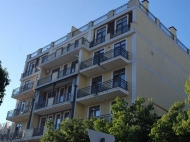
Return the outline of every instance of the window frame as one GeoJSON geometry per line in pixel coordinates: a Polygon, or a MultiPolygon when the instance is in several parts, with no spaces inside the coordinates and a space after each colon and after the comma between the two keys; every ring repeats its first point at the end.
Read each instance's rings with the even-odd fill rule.
{"type": "Polygon", "coordinates": [[[124,18],[125,17],[127,17],[127,26],[129,23],[129,14],[127,14],[115,20],[114,25],[114,32],[116,30],[117,24],[116,26],[117,22],[118,21],[124,18]]]}
{"type": "Polygon", "coordinates": [[[89,116],[90,112],[89,114],[90,110],[90,106],[91,107],[99,106],[100,115],[101,117],[101,104],[94,104],[96,105],[92,105],[88,106],[87,117],[87,118],[91,118],[89,116]]]}

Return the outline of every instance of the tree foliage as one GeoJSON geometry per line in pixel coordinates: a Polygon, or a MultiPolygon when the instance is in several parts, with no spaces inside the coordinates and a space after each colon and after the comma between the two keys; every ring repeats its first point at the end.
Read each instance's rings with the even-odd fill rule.
{"type": "Polygon", "coordinates": [[[8,84],[9,86],[10,81],[8,73],[5,67],[4,69],[1,64],[1,60],[0,62],[0,106],[2,104],[4,96],[5,96],[5,92],[6,90],[5,89],[8,84]]]}
{"type": "Polygon", "coordinates": [[[111,109],[112,113],[111,117],[106,119],[99,118],[85,119],[76,118],[72,119],[67,119],[62,122],[60,126],[60,130],[55,130],[52,124],[48,121],[47,124],[47,131],[41,140],[41,142],[49,142],[51,141],[56,142],[61,141],[66,142],[64,141],[71,142],[90,142],[87,132],[88,129],[93,129],[97,131],[108,133],[115,136],[116,140],[116,142],[144,142],[150,140],[149,133],[152,126],[155,121],[156,121],[157,117],[156,112],[155,114],[153,104],[151,101],[147,101],[143,98],[138,98],[136,102],[130,106],[128,108],[128,106],[127,102],[122,99],[118,98],[116,100],[116,104],[113,105],[111,109]]]}
{"type": "Polygon", "coordinates": [[[186,80],[185,88],[185,92],[186,92],[188,96],[185,102],[175,102],[171,107],[168,112],[161,117],[161,119],[156,122],[153,127],[151,131],[150,136],[156,141],[160,141],[164,142],[170,141],[185,142],[189,142],[190,138],[190,111],[189,107],[190,101],[190,77],[189,75],[187,82],[186,80]]]}

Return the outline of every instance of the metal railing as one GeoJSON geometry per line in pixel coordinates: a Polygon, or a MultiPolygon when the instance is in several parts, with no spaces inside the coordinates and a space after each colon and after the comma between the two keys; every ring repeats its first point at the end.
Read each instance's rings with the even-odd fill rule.
{"type": "Polygon", "coordinates": [[[33,70],[25,71],[27,72],[22,73],[22,78],[26,77],[34,73],[39,71],[39,69],[37,68],[33,68],[33,70]]]}
{"type": "Polygon", "coordinates": [[[38,51],[35,52],[31,54],[31,58],[32,58],[38,55],[38,51]]]}
{"type": "Polygon", "coordinates": [[[108,14],[106,14],[98,18],[93,21],[93,26],[94,26],[106,20],[107,18],[108,20],[108,14]]]}
{"type": "Polygon", "coordinates": [[[0,134],[0,141],[8,141],[9,139],[10,133],[6,134],[0,134]]]}
{"type": "Polygon", "coordinates": [[[70,74],[75,73],[76,69],[76,64],[75,66],[67,68],[68,69],[64,69],[60,71],[59,70],[57,77],[55,78],[52,78],[52,75],[50,75],[38,80],[37,85],[38,86],[45,84],[52,81],[52,79],[55,81],[56,80],[64,77],[70,74]]]}
{"type": "Polygon", "coordinates": [[[71,93],[65,93],[67,94],[62,94],[58,96],[55,97],[54,104],[57,104],[69,101],[71,101],[71,93]]]}
{"type": "Polygon", "coordinates": [[[20,87],[13,90],[12,95],[12,96],[16,96],[22,92],[29,90],[33,88],[34,82],[30,82],[29,84],[25,84],[25,85],[20,87]]]}
{"type": "Polygon", "coordinates": [[[55,46],[67,40],[67,36],[68,35],[64,36],[61,38],[55,41],[54,44],[55,46]]]}
{"type": "Polygon", "coordinates": [[[120,78],[111,80],[103,82],[102,82],[98,84],[91,86],[81,89],[78,90],[77,94],[77,98],[85,97],[93,94],[97,94],[98,96],[98,93],[103,92],[109,90],[113,88],[119,87],[125,90],[128,90],[128,86],[126,81],[122,79],[118,79],[120,78]]]}
{"type": "Polygon", "coordinates": [[[90,48],[102,43],[105,42],[105,36],[102,36],[102,37],[95,39],[94,40],[90,42],[90,48]]]}
{"type": "MultiPolygon", "coordinates": [[[[61,51],[62,52],[58,54],[57,52],[51,53],[53,54],[43,56],[42,60],[41,61],[42,64],[52,60],[56,58],[58,56],[66,54],[69,52],[73,51],[80,46],[79,45],[79,44],[72,43],[70,44],[66,45],[68,46],[62,47],[61,51]]],[[[90,42],[84,38],[80,38],[79,40],[82,40],[81,44],[84,45],[88,46],[89,48],[89,44],[90,42]]]]}
{"type": "MultiPolygon", "coordinates": [[[[109,122],[110,121],[112,120],[111,115],[112,114],[104,114],[106,115],[95,116],[92,118],[97,118],[104,119],[109,122]]],[[[89,117],[88,119],[90,119],[89,117]]]]}
{"type": "Polygon", "coordinates": [[[50,49],[50,44],[48,45],[44,47],[43,47],[41,52],[45,52],[46,50],[50,49]]]}
{"type": "Polygon", "coordinates": [[[9,140],[20,139],[21,139],[23,135],[23,131],[21,132],[14,132],[10,133],[9,140]]]}
{"type": "MultiPolygon", "coordinates": [[[[152,21],[156,23],[156,17],[146,8],[140,3],[140,8],[146,15],[147,13],[147,15],[152,21]]],[[[169,28],[166,28],[160,21],[160,25],[159,26],[162,30],[163,31],[173,40],[174,40],[174,35],[167,29],[169,28]]],[[[176,41],[176,42],[185,52],[189,54],[188,51],[189,50],[181,41],[180,42],[178,38],[176,41]]]]}
{"type": "Polygon", "coordinates": [[[119,7],[114,10],[114,15],[116,15],[125,10],[128,8],[128,3],[125,4],[119,7]]]}
{"type": "Polygon", "coordinates": [[[128,59],[128,53],[130,53],[121,47],[118,47],[105,53],[100,54],[99,56],[95,56],[95,57],[89,59],[82,62],[81,62],[80,66],[80,70],[87,68],[94,65],[99,64],[105,61],[107,61],[118,56],[121,56],[127,59],[128,59]]]}
{"type": "Polygon", "coordinates": [[[72,32],[72,36],[75,36],[80,33],[88,29],[89,25],[90,24],[87,24],[81,27],[82,28],[76,29],[76,30],[72,32]]]}
{"type": "Polygon", "coordinates": [[[8,111],[7,114],[7,118],[12,117],[18,116],[22,114],[26,114],[26,113],[30,112],[30,105],[28,105],[24,108],[20,108],[8,111]]]}
{"type": "Polygon", "coordinates": [[[156,23],[156,17],[145,7],[140,3],[140,8],[146,15],[147,13],[147,15],[152,21],[156,23]]]}
{"type": "Polygon", "coordinates": [[[127,32],[130,30],[130,24],[127,25],[122,27],[116,30],[114,30],[114,32],[110,34],[110,38],[113,38],[127,32]]]}
{"type": "Polygon", "coordinates": [[[35,110],[43,108],[47,106],[47,102],[45,101],[38,101],[40,102],[36,102],[35,105],[35,110]]]}
{"type": "Polygon", "coordinates": [[[44,127],[40,127],[38,128],[34,128],[33,131],[33,136],[39,136],[43,135],[44,127]]]}

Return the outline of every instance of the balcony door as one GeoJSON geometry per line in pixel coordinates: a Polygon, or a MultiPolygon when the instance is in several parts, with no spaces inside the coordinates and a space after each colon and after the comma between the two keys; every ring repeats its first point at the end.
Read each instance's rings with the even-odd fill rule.
{"type": "Polygon", "coordinates": [[[98,117],[100,116],[100,105],[96,106],[93,106],[89,108],[89,118],[98,117]]]}
{"type": "Polygon", "coordinates": [[[65,97],[66,100],[64,101],[70,101],[72,89],[72,85],[69,85],[67,88],[67,94],[65,95],[66,99],[65,97]]]}
{"type": "Polygon", "coordinates": [[[124,83],[125,79],[125,68],[121,69],[118,70],[113,72],[113,87],[120,87],[125,89],[125,81],[124,83]]]}
{"type": "Polygon", "coordinates": [[[32,74],[33,70],[35,67],[35,60],[34,62],[30,62],[28,66],[28,68],[26,74],[27,75],[28,75],[32,74]]]}
{"type": "Polygon", "coordinates": [[[64,119],[66,119],[70,117],[70,112],[68,111],[69,112],[64,112],[64,119]]]}
{"type": "Polygon", "coordinates": [[[103,61],[104,53],[104,49],[101,49],[101,50],[94,52],[93,63],[93,65],[98,64],[99,64],[103,61]]]}
{"type": "Polygon", "coordinates": [[[45,125],[46,121],[46,117],[45,117],[41,118],[41,119],[40,123],[39,128],[43,128],[45,125]]]}
{"type": "Polygon", "coordinates": [[[115,44],[114,45],[114,57],[121,55],[126,58],[127,56],[127,52],[123,52],[126,51],[126,41],[125,40],[120,42],[119,42],[115,44]]]}
{"type": "Polygon", "coordinates": [[[99,77],[96,77],[92,79],[92,82],[91,87],[92,85],[91,92],[92,94],[96,94],[100,92],[101,92],[102,84],[102,76],[97,76],[99,77]]]}
{"type": "Polygon", "coordinates": [[[69,73],[74,73],[76,68],[76,64],[78,63],[78,60],[77,60],[71,63],[71,72],[69,73]]]}
{"type": "Polygon", "coordinates": [[[106,31],[106,27],[104,27],[102,28],[97,30],[96,37],[96,43],[101,43],[105,41],[106,31]]]}
{"type": "Polygon", "coordinates": [[[127,17],[128,16],[124,17],[116,21],[116,32],[118,33],[122,33],[127,32],[128,29],[127,24],[127,17]]]}
{"type": "Polygon", "coordinates": [[[60,128],[61,118],[61,114],[57,114],[56,116],[55,129],[59,129],[60,128]]]}
{"type": "Polygon", "coordinates": [[[27,81],[26,81],[24,86],[23,87],[23,91],[24,91],[28,90],[30,86],[29,87],[30,83],[30,80],[29,80],[27,81]]]}
{"type": "Polygon", "coordinates": [[[23,124],[20,123],[16,124],[15,128],[15,132],[20,132],[22,127],[22,125],[23,124]]]}
{"type": "Polygon", "coordinates": [[[24,113],[26,106],[26,102],[24,101],[20,103],[20,113],[24,113]]]}
{"type": "Polygon", "coordinates": [[[51,76],[51,80],[56,80],[58,77],[58,75],[60,68],[59,68],[52,70],[51,76]]]}
{"type": "Polygon", "coordinates": [[[64,102],[66,101],[66,97],[65,88],[61,88],[60,91],[59,99],[59,103],[64,102]]]}
{"type": "Polygon", "coordinates": [[[68,64],[64,65],[63,70],[63,75],[62,76],[68,75],[67,74],[67,69],[68,65],[66,65],[68,64]]]}

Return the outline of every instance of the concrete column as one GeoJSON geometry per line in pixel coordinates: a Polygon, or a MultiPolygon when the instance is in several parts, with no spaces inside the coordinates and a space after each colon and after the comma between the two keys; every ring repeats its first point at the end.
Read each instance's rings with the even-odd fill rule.
{"type": "Polygon", "coordinates": [[[105,38],[106,41],[110,39],[110,33],[108,33],[105,38]]]}
{"type": "Polygon", "coordinates": [[[149,1],[147,0],[143,0],[142,3],[142,4],[145,8],[149,10],[149,1]]]}
{"type": "Polygon", "coordinates": [[[54,42],[51,42],[50,44],[50,48],[54,47],[54,42]]]}
{"type": "Polygon", "coordinates": [[[31,58],[31,54],[28,54],[27,56],[27,60],[29,60],[31,58]]]}
{"type": "Polygon", "coordinates": [[[160,21],[157,17],[156,19],[156,23],[160,28],[160,21]]]}
{"type": "Polygon", "coordinates": [[[108,12],[108,18],[110,18],[114,16],[114,10],[112,10],[108,12]]]}
{"type": "Polygon", "coordinates": [[[173,26],[168,28],[171,33],[171,38],[175,41],[177,41],[177,29],[173,26]]]}
{"type": "Polygon", "coordinates": [[[93,26],[93,21],[90,21],[89,23],[89,27],[88,28],[94,27],[93,26]]]}
{"type": "Polygon", "coordinates": [[[140,4],[139,0],[130,0],[128,3],[128,7],[131,7],[136,5],[138,8],[140,5],[140,4]]]}
{"type": "Polygon", "coordinates": [[[130,28],[131,30],[135,30],[136,26],[136,22],[132,22],[131,24],[130,22],[130,28]]]}
{"type": "Polygon", "coordinates": [[[42,53],[42,48],[41,48],[39,49],[38,50],[38,54],[42,53]]]}

